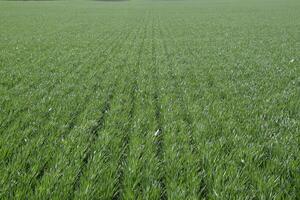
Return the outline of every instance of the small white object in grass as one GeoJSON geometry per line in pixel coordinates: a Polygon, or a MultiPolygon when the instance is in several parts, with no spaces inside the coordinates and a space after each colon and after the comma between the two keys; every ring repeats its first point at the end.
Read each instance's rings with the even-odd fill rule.
{"type": "Polygon", "coordinates": [[[295,60],[296,59],[291,59],[289,63],[293,63],[295,60]]]}
{"type": "Polygon", "coordinates": [[[213,191],[215,195],[215,196],[219,197],[218,193],[213,189],[213,191]]]}
{"type": "Polygon", "coordinates": [[[49,110],[49,113],[52,109],[53,108],[49,108],[48,112],[49,110]]]}
{"type": "Polygon", "coordinates": [[[156,136],[158,136],[160,132],[159,128],[154,134],[156,136]]]}

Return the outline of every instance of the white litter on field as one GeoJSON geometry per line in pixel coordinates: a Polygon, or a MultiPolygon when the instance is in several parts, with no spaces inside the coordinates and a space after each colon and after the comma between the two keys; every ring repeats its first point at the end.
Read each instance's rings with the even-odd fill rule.
{"type": "Polygon", "coordinates": [[[154,136],[158,136],[160,132],[159,128],[154,134],[154,136]]]}
{"type": "Polygon", "coordinates": [[[295,60],[296,59],[291,59],[289,63],[293,63],[295,60]]]}

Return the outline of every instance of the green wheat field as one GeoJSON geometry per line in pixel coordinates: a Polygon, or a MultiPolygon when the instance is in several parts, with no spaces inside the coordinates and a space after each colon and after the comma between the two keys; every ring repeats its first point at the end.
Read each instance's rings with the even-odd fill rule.
{"type": "Polygon", "coordinates": [[[186,200],[201,199],[240,200],[300,199],[300,0],[109,0],[103,1],[83,0],[67,1],[0,1],[0,199],[58,199],[113,199],[186,200]]]}

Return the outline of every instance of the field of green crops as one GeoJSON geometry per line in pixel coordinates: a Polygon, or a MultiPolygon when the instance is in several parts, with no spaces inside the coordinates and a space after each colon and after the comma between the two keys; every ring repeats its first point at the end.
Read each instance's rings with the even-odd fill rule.
{"type": "Polygon", "coordinates": [[[300,199],[300,0],[160,0],[98,1],[78,0],[74,1],[0,1],[0,199],[172,199],[267,199],[300,199]]]}

